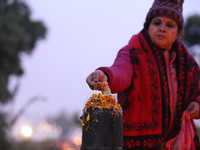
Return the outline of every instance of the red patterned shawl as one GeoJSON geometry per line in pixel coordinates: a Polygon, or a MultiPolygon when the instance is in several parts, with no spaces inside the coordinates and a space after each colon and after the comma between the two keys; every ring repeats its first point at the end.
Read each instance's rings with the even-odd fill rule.
{"type": "MultiPolygon", "coordinates": [[[[169,99],[169,90],[167,76],[167,72],[164,55],[162,49],[155,46],[151,41],[147,31],[143,29],[139,34],[132,38],[129,44],[129,48],[132,66],[133,66],[134,73],[131,86],[126,90],[118,94],[118,99],[123,108],[124,124],[124,150],[129,149],[137,149],[142,150],[151,148],[155,150],[158,149],[162,149],[162,143],[164,143],[168,140],[176,136],[180,128],[180,121],[181,117],[189,102],[193,101],[197,91],[199,78],[200,74],[199,68],[193,58],[188,53],[188,52],[182,43],[178,40],[174,42],[172,50],[176,52],[177,56],[175,61],[176,65],[177,76],[178,86],[178,97],[176,110],[175,115],[175,120],[173,123],[171,131],[169,131],[170,110],[169,99]],[[126,95],[128,95],[126,100],[126,95]]],[[[200,149],[197,133],[194,140],[196,147],[196,149],[200,149]]],[[[195,132],[196,130],[194,125],[195,132]]]]}

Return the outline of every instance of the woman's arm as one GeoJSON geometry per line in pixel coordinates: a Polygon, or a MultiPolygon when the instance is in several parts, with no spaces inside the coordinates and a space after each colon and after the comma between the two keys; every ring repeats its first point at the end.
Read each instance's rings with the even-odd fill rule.
{"type": "Polygon", "coordinates": [[[96,70],[100,70],[104,72],[107,74],[109,81],[109,86],[111,90],[112,93],[118,93],[124,90],[130,86],[133,74],[133,69],[130,58],[129,46],[128,45],[124,47],[118,52],[118,53],[113,65],[110,67],[101,67],[96,70]]]}

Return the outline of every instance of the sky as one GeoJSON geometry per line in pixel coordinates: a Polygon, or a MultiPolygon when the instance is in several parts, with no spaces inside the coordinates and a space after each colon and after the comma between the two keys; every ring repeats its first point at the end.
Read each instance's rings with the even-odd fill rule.
{"type": "MultiPolygon", "coordinates": [[[[22,64],[25,74],[19,79],[12,77],[9,87],[12,89],[18,80],[20,87],[17,93],[11,108],[14,115],[26,102],[26,101],[34,96],[45,97],[47,101],[37,101],[28,107],[15,126],[16,133],[18,133],[20,127],[24,124],[28,124],[32,126],[49,116],[55,116],[63,110],[69,113],[73,113],[77,112],[81,114],[86,102],[93,93],[98,93],[100,92],[90,90],[86,82],[86,77],[96,69],[101,66],[111,66],[119,50],[128,43],[132,35],[136,34],[142,30],[146,15],[154,0],[84,0],[23,0],[29,7],[31,11],[31,19],[34,21],[42,21],[47,28],[47,34],[45,40],[39,40],[32,54],[30,55],[21,55],[22,64]]],[[[183,8],[183,14],[185,19],[191,15],[196,13],[200,14],[199,4],[199,0],[185,0],[183,8]]]]}

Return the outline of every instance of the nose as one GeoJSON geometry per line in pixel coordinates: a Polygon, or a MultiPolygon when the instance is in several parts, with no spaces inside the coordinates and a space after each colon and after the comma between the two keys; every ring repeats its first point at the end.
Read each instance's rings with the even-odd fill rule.
{"type": "Polygon", "coordinates": [[[166,32],[166,28],[164,24],[162,24],[159,29],[159,31],[164,32],[166,32]]]}

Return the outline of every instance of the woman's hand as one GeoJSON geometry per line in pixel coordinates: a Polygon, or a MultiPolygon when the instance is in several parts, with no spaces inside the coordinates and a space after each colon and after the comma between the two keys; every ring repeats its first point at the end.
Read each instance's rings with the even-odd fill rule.
{"type": "Polygon", "coordinates": [[[95,71],[89,75],[86,79],[86,81],[89,86],[93,91],[94,89],[94,82],[99,82],[97,81],[103,82],[107,82],[108,78],[106,74],[102,71],[101,70],[97,70],[95,71]]]}
{"type": "Polygon", "coordinates": [[[190,111],[189,112],[190,119],[198,119],[199,115],[199,103],[197,102],[191,102],[188,106],[186,110],[186,111],[190,111]]]}

